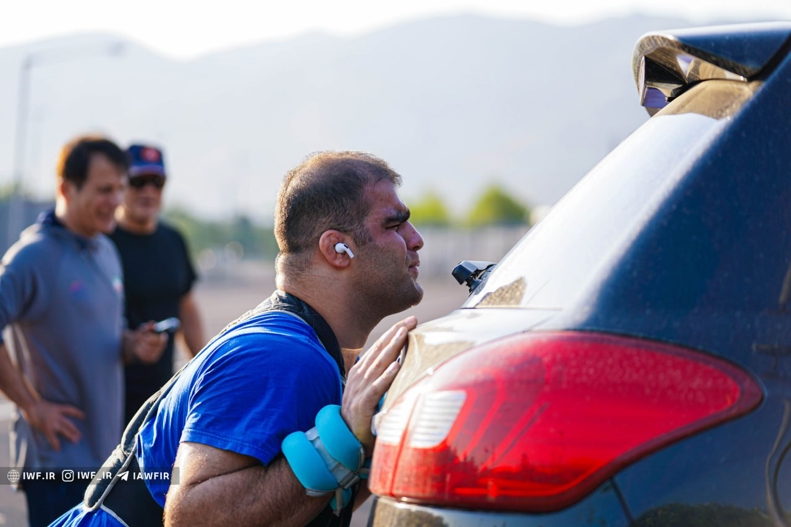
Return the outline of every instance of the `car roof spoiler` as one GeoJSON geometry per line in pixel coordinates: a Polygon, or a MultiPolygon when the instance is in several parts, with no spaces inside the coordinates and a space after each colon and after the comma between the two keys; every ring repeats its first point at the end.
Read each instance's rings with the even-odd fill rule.
{"type": "Polygon", "coordinates": [[[760,77],[765,70],[771,70],[788,51],[791,40],[791,22],[760,23],[684,29],[647,33],[639,39],[633,52],[632,65],[641,103],[652,116],[676,97],[698,82],[713,79],[725,79],[747,81],[760,77]]]}

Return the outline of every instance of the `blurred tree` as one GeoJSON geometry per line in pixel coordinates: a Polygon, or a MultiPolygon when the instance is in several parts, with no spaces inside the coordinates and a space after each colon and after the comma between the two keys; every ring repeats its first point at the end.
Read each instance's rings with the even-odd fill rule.
{"type": "Polygon", "coordinates": [[[190,251],[196,255],[205,249],[219,246],[223,240],[230,241],[223,231],[222,227],[219,223],[203,220],[194,216],[185,209],[178,207],[172,207],[167,209],[163,214],[166,220],[176,226],[186,238],[190,251]]]}
{"type": "Polygon", "coordinates": [[[411,215],[409,220],[414,224],[420,226],[427,226],[448,227],[451,223],[450,215],[441,197],[435,191],[428,191],[420,200],[410,206],[411,215]]]}
{"type": "Polygon", "coordinates": [[[255,225],[250,218],[244,215],[241,215],[234,218],[230,225],[230,239],[241,244],[246,254],[258,257],[274,258],[278,251],[277,246],[272,229],[255,225]]]}
{"type": "Polygon", "coordinates": [[[236,242],[242,246],[243,253],[248,256],[274,259],[277,253],[277,247],[272,228],[256,225],[245,215],[236,216],[231,221],[213,221],[197,218],[184,208],[176,207],[170,207],[165,211],[164,216],[166,220],[176,226],[183,234],[187,240],[191,252],[195,255],[206,249],[222,248],[232,242],[236,242]]]}
{"type": "Polygon", "coordinates": [[[468,215],[466,223],[472,227],[480,227],[494,225],[511,225],[528,223],[529,213],[529,208],[515,200],[500,186],[492,183],[481,195],[468,215]]]}

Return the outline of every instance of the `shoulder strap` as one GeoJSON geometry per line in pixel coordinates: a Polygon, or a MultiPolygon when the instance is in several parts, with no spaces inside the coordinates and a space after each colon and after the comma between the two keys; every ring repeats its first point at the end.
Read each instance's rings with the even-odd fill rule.
{"type": "MultiPolygon", "coordinates": [[[[227,326],[208,344],[199,353],[205,353],[215,349],[229,340],[242,335],[266,332],[263,328],[252,326],[241,328],[235,327],[240,323],[266,311],[283,311],[297,316],[307,323],[314,331],[327,352],[335,360],[343,387],[345,384],[345,369],[342,356],[338,342],[328,323],[309,305],[293,295],[277,290],[273,295],[258,306],[227,326]]],[[[98,474],[86,490],[84,504],[89,510],[95,510],[101,507],[105,499],[116,485],[120,474],[135,463],[134,457],[137,435],[145,423],[155,416],[161,403],[186,367],[186,365],[172,376],[170,380],[144,403],[129,422],[122,435],[121,442],[103,465],[105,475],[108,471],[112,474],[112,478],[101,478],[98,474]]],[[[151,501],[159,507],[152,497],[151,501]]]]}
{"type": "MultiPolygon", "coordinates": [[[[98,509],[117,482],[120,473],[124,472],[133,463],[137,435],[144,424],[155,415],[159,406],[186,367],[186,365],[172,376],[170,380],[144,403],[130,421],[123,432],[121,442],[103,465],[103,474],[98,474],[91,482],[84,496],[84,505],[91,510],[98,509]],[[109,471],[111,478],[105,477],[109,471]]],[[[210,342],[201,352],[215,349],[232,338],[242,335],[265,332],[264,328],[254,327],[248,327],[223,333],[210,342]]]]}
{"type": "Polygon", "coordinates": [[[308,304],[294,295],[278,290],[255,308],[249,311],[227,326],[222,333],[231,329],[241,322],[267,311],[284,311],[296,315],[309,325],[314,331],[327,352],[335,362],[344,385],[345,385],[345,366],[339,344],[330,326],[320,314],[308,304]]]}

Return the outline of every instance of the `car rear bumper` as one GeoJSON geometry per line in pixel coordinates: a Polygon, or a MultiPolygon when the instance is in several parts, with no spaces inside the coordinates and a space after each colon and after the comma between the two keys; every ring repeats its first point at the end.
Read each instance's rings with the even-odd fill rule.
{"type": "Polygon", "coordinates": [[[542,514],[510,513],[449,509],[399,502],[390,498],[378,498],[372,507],[367,527],[553,527],[562,527],[591,525],[613,527],[627,527],[631,524],[625,512],[614,486],[608,482],[579,503],[559,512],[542,514]]]}

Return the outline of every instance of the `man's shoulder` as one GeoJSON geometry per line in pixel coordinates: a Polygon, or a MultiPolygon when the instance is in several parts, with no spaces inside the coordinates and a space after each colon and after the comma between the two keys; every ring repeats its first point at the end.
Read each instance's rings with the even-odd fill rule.
{"type": "Polygon", "coordinates": [[[52,257],[53,253],[63,251],[64,245],[60,239],[47,229],[42,228],[38,225],[34,225],[25,230],[19,240],[10,247],[3,258],[3,263],[7,264],[9,261],[24,262],[31,261],[50,265],[54,260],[46,260],[52,257]]]}
{"type": "Polygon", "coordinates": [[[121,225],[117,224],[114,230],[109,234],[107,236],[114,241],[123,240],[128,238],[135,239],[139,238],[146,239],[150,239],[159,237],[176,238],[184,239],[177,227],[161,219],[157,221],[156,228],[152,233],[142,234],[131,231],[125,228],[121,225]]]}
{"type": "Polygon", "coordinates": [[[288,313],[278,312],[268,312],[255,318],[251,324],[249,320],[225,331],[196,356],[194,365],[196,377],[228,380],[233,379],[235,383],[247,379],[254,384],[262,382],[265,377],[274,378],[281,382],[306,375],[323,384],[319,379],[337,379],[337,368],[323,348],[308,325],[288,313]]]}
{"type": "Polygon", "coordinates": [[[269,310],[253,314],[230,325],[223,333],[230,338],[250,336],[256,337],[273,338],[307,337],[318,342],[315,333],[308,323],[300,317],[292,313],[281,310],[269,310]]]}
{"type": "Polygon", "coordinates": [[[230,329],[223,334],[224,340],[201,359],[202,351],[198,356],[198,377],[222,383],[232,379],[235,384],[261,387],[270,383],[279,386],[297,386],[309,378],[313,388],[320,390],[335,389],[340,387],[340,377],[337,366],[318,340],[310,326],[296,316],[283,312],[267,312],[255,318],[255,323],[246,323],[230,329]]]}
{"type": "Polygon", "coordinates": [[[290,361],[313,360],[317,354],[327,355],[314,330],[303,320],[298,316],[288,312],[277,310],[273,310],[256,314],[240,322],[233,324],[223,331],[220,337],[224,342],[220,347],[228,350],[233,349],[235,353],[249,353],[255,355],[259,354],[262,350],[267,350],[267,360],[271,360],[273,355],[290,357],[290,361]]]}
{"type": "Polygon", "coordinates": [[[184,236],[178,228],[164,221],[160,220],[155,235],[159,239],[158,243],[162,244],[181,254],[189,260],[187,242],[184,236]]]}
{"type": "Polygon", "coordinates": [[[118,248],[121,253],[137,251],[147,249],[159,249],[169,252],[174,250],[178,251],[186,247],[184,238],[176,228],[161,221],[159,221],[156,228],[153,232],[146,234],[139,234],[126,229],[119,225],[109,234],[107,235],[111,242],[118,248]]]}
{"type": "Polygon", "coordinates": [[[164,220],[160,219],[158,223],[157,233],[164,236],[173,237],[183,239],[183,235],[181,233],[178,228],[164,220]]]}

